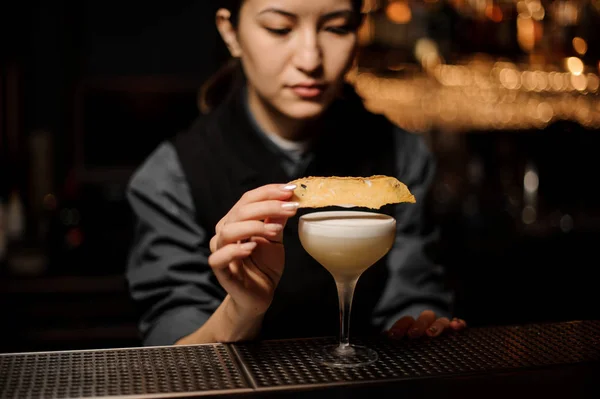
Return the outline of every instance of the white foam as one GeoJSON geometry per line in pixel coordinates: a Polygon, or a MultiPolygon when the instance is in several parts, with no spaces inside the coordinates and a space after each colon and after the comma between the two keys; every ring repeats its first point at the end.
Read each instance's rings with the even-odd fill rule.
{"type": "Polygon", "coordinates": [[[315,236],[353,238],[366,238],[384,236],[389,235],[391,230],[395,229],[395,219],[390,216],[376,213],[353,211],[326,211],[324,212],[315,212],[304,215],[300,218],[300,226],[304,234],[315,236]]]}

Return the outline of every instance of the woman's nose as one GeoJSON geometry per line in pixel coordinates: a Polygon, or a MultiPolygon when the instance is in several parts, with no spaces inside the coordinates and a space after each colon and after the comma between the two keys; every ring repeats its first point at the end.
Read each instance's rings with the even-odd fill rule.
{"type": "Polygon", "coordinates": [[[317,35],[312,32],[306,32],[299,38],[298,45],[295,52],[294,62],[296,67],[300,70],[308,74],[313,74],[321,68],[322,64],[322,54],[318,44],[317,35]]]}

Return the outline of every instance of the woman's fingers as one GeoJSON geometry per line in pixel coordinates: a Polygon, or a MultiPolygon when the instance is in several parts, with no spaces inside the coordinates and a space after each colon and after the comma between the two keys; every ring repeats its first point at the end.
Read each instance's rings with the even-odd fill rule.
{"type": "MultiPolygon", "coordinates": [[[[296,187],[295,185],[272,184],[259,187],[253,190],[246,192],[223,218],[216,224],[216,232],[218,233],[223,226],[234,221],[244,220],[234,216],[240,208],[250,204],[261,203],[267,201],[275,201],[284,202],[292,197],[293,191],[296,187]]],[[[293,207],[293,205],[288,205],[288,207],[293,207]]],[[[265,219],[263,217],[259,219],[265,219]]]]}
{"type": "Polygon", "coordinates": [[[450,325],[450,321],[447,317],[442,317],[433,322],[426,331],[426,334],[431,337],[433,337],[437,336],[443,332],[450,325]]]}
{"type": "Polygon", "coordinates": [[[420,315],[410,329],[408,330],[407,335],[411,338],[416,338],[420,337],[424,334],[426,329],[436,320],[436,316],[434,312],[430,310],[424,310],[420,315]]]}
{"type": "Polygon", "coordinates": [[[233,210],[216,225],[216,238],[211,239],[210,246],[212,253],[221,246],[227,243],[246,239],[253,235],[262,236],[271,241],[281,242],[280,234],[288,219],[296,214],[298,207],[298,203],[272,200],[255,203],[251,203],[233,210]],[[262,223],[263,219],[266,223],[262,226],[256,223],[248,224],[240,228],[239,222],[253,221],[262,223]],[[226,236],[222,239],[221,235],[225,232],[226,236]],[[274,234],[267,234],[268,231],[276,233],[274,234]],[[277,236],[279,239],[272,239],[277,236]]]}
{"type": "Polygon", "coordinates": [[[216,235],[210,239],[209,245],[210,251],[211,253],[215,252],[218,248],[217,246],[218,236],[216,235]]]}
{"type": "Polygon", "coordinates": [[[247,204],[269,200],[280,200],[289,199],[291,196],[293,191],[296,187],[295,185],[279,184],[268,184],[249,191],[243,194],[239,201],[234,206],[234,208],[247,204]]]}
{"type": "MultiPolygon", "coordinates": [[[[270,218],[280,220],[284,220],[295,215],[298,207],[297,203],[288,201],[292,196],[296,185],[276,184],[262,186],[244,193],[240,199],[223,218],[219,221],[215,227],[215,231],[217,236],[226,225],[246,220],[263,220],[270,218]]],[[[211,251],[215,251],[217,247],[215,240],[211,240],[210,245],[211,251]]]]}
{"type": "Polygon", "coordinates": [[[421,314],[416,321],[412,317],[408,316],[403,317],[396,322],[388,332],[388,335],[392,338],[400,338],[406,335],[411,338],[417,338],[422,336],[425,334],[430,337],[435,337],[447,330],[459,331],[467,327],[466,321],[454,317],[451,321],[447,317],[443,317],[436,319],[435,312],[428,310],[421,312],[421,314]]]}
{"type": "Polygon", "coordinates": [[[209,256],[208,261],[210,266],[215,269],[222,269],[228,266],[231,261],[242,259],[250,255],[257,244],[256,242],[247,242],[245,243],[238,243],[226,245],[214,252],[209,256]]]}
{"type": "Polygon", "coordinates": [[[245,221],[241,222],[233,223],[223,226],[217,237],[215,244],[217,249],[230,243],[235,243],[239,241],[243,241],[254,236],[259,236],[268,240],[272,240],[278,237],[279,233],[283,230],[283,225],[279,223],[264,223],[260,221],[245,221]]]}
{"type": "Polygon", "coordinates": [[[392,338],[401,338],[406,335],[407,332],[415,322],[414,318],[410,316],[404,316],[395,322],[393,326],[388,330],[388,336],[392,338]]]}
{"type": "Polygon", "coordinates": [[[273,200],[264,201],[246,204],[233,210],[224,227],[228,224],[239,221],[254,220],[263,220],[267,218],[288,218],[293,216],[296,214],[299,204],[296,202],[292,202],[273,200]]]}
{"type": "Polygon", "coordinates": [[[274,291],[276,287],[281,276],[281,274],[276,274],[271,270],[267,268],[262,268],[256,265],[252,259],[252,257],[249,257],[247,262],[244,263],[244,270],[247,275],[257,284],[261,285],[264,290],[274,291]]]}
{"type": "Polygon", "coordinates": [[[461,319],[454,317],[450,322],[449,327],[453,330],[458,331],[463,329],[467,327],[467,323],[462,319],[461,319]]]}
{"type": "Polygon", "coordinates": [[[273,242],[282,243],[283,241],[283,230],[287,224],[288,218],[267,218],[264,223],[267,224],[280,225],[281,229],[278,233],[274,235],[274,237],[269,239],[269,241],[273,242]]]}
{"type": "Polygon", "coordinates": [[[233,260],[229,265],[229,271],[231,275],[231,277],[239,281],[243,281],[243,267],[240,260],[233,260]]]}

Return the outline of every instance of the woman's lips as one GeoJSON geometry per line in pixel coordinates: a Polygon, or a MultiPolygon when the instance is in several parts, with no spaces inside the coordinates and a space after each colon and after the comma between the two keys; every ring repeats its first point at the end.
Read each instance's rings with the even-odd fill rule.
{"type": "Polygon", "coordinates": [[[291,90],[298,96],[302,98],[310,99],[318,97],[324,92],[325,86],[323,85],[294,85],[296,86],[291,86],[291,90]]]}

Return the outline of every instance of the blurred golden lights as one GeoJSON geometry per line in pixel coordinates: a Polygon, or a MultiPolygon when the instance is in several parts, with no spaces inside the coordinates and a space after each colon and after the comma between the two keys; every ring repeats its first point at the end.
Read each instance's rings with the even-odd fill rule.
{"type": "Polygon", "coordinates": [[[585,40],[579,37],[575,37],[574,39],[573,37],[572,43],[574,50],[580,55],[585,55],[587,51],[587,44],[585,40]]]}
{"type": "Polygon", "coordinates": [[[526,0],[524,1],[519,1],[517,4],[517,11],[519,16],[523,17],[532,18],[537,21],[542,21],[545,17],[545,10],[543,6],[539,0],[526,0]]]}
{"type": "Polygon", "coordinates": [[[587,75],[587,89],[588,91],[593,93],[598,91],[600,87],[600,79],[599,77],[591,73],[587,75]]]}
{"type": "Polygon", "coordinates": [[[361,45],[365,46],[370,44],[373,42],[375,34],[375,24],[371,15],[367,14],[365,18],[358,31],[358,40],[361,45]]]}
{"type": "Polygon", "coordinates": [[[536,24],[534,20],[529,17],[525,17],[520,15],[517,19],[517,39],[520,46],[524,51],[530,52],[534,49],[536,41],[536,24]]]}
{"type": "Polygon", "coordinates": [[[584,65],[582,61],[582,60],[577,57],[568,57],[565,62],[566,62],[566,67],[572,74],[577,76],[582,74],[584,70],[584,65]]]}
{"type": "Polygon", "coordinates": [[[387,18],[391,21],[398,24],[406,24],[411,21],[412,17],[412,12],[408,2],[401,0],[391,2],[387,7],[386,12],[387,18]]]}
{"type": "MultiPolygon", "coordinates": [[[[367,72],[357,73],[351,78],[358,92],[365,98],[367,107],[376,112],[384,114],[392,121],[405,129],[417,132],[424,132],[434,127],[443,128],[451,131],[543,128],[556,120],[569,120],[577,122],[587,128],[600,129],[600,77],[596,73],[575,74],[565,65],[565,71],[558,71],[551,67],[547,70],[529,65],[520,65],[505,61],[494,62],[474,59],[465,63],[452,65],[441,63],[422,73],[413,74],[402,78],[383,77],[367,72]]],[[[433,49],[428,42],[422,42],[416,55],[430,54],[433,49]]],[[[583,63],[572,62],[578,66],[583,71],[583,63]]]]}
{"type": "Polygon", "coordinates": [[[379,9],[379,0],[364,0],[361,12],[364,13],[370,13],[379,9]]]}
{"type": "Polygon", "coordinates": [[[486,7],[485,13],[487,17],[491,20],[495,22],[501,22],[503,19],[503,13],[501,9],[498,5],[494,5],[490,4],[486,7]]]}
{"type": "Polygon", "coordinates": [[[580,74],[573,74],[571,77],[571,84],[573,88],[579,91],[585,91],[587,87],[587,80],[585,76],[580,74]]]}

